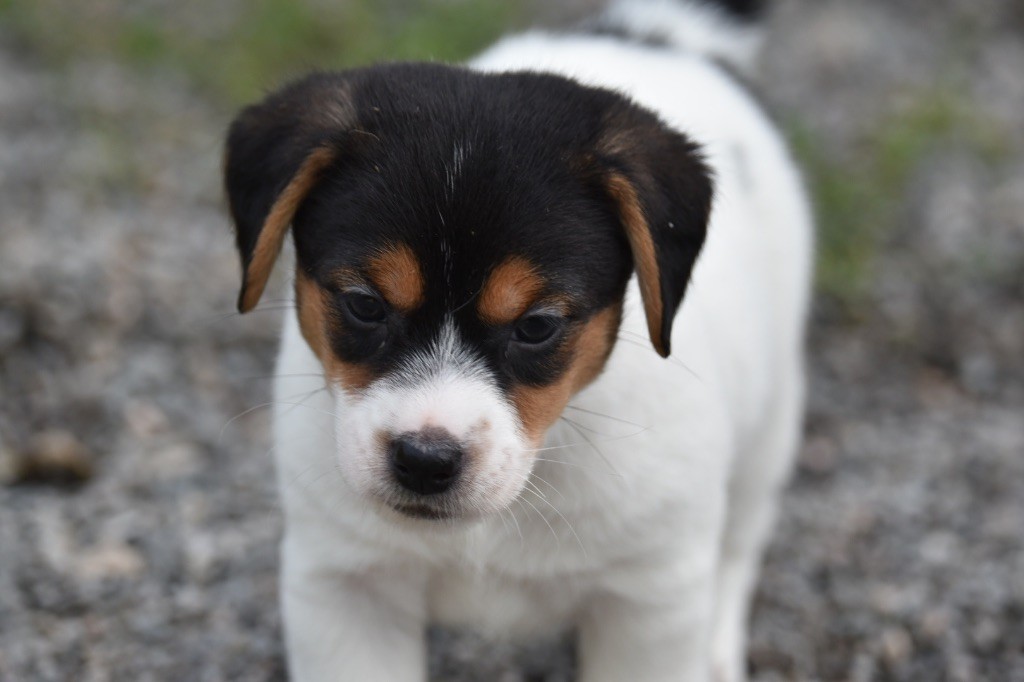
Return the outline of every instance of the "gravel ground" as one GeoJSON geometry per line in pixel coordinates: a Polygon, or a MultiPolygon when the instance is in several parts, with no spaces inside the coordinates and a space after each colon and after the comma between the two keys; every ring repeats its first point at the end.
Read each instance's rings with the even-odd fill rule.
{"type": "MultiPolygon", "coordinates": [[[[273,489],[266,410],[280,303],[243,318],[233,313],[237,265],[219,192],[220,137],[230,115],[173,72],[140,74],[108,61],[88,59],[55,71],[32,61],[0,27],[0,523],[0,680],[276,680],[285,676],[275,593],[280,519],[273,489]]],[[[756,680],[1024,680],[1024,125],[1024,12],[1016,0],[780,1],[763,74],[755,81],[778,120],[810,130],[829,159],[855,159],[872,134],[926,90],[943,86],[967,104],[972,120],[927,148],[904,187],[894,188],[898,226],[881,236],[866,295],[854,314],[828,297],[818,303],[811,331],[811,395],[806,442],[765,570],[754,617],[750,663],[756,680]],[[980,133],[997,147],[976,144],[980,133]]],[[[565,644],[523,649],[483,644],[465,636],[434,632],[434,678],[465,680],[570,680],[572,656],[565,644]]]]}

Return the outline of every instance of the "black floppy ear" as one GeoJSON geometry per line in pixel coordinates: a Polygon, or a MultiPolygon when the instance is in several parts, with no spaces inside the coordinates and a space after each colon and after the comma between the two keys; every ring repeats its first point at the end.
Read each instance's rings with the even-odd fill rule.
{"type": "Polygon", "coordinates": [[[686,290],[695,261],[704,242],[713,194],[711,174],[703,159],[698,145],[664,125],[653,113],[624,102],[606,115],[598,150],[604,190],[613,201],[631,248],[652,344],[661,357],[669,356],[672,323],[686,290]]]}
{"type": "Polygon", "coordinates": [[[337,159],[342,146],[341,139],[355,124],[356,117],[346,77],[336,74],[315,74],[275,92],[262,101],[243,110],[231,124],[225,149],[224,180],[242,265],[242,283],[238,301],[238,311],[247,312],[257,305],[296,211],[329,165],[337,159]]]}

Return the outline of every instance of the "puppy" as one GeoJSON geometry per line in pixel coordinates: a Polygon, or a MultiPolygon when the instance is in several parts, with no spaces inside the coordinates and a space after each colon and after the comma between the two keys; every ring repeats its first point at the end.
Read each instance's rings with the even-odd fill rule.
{"type": "Polygon", "coordinates": [[[757,43],[755,2],[636,1],[614,5],[583,31],[563,35],[535,32],[503,40],[465,68],[435,64],[393,64],[308,76],[244,110],[231,126],[226,149],[226,187],[244,271],[238,308],[248,312],[259,300],[290,226],[295,248],[294,310],[286,315],[276,381],[275,452],[286,519],[281,590],[290,671],[295,680],[414,681],[426,678],[425,625],[432,623],[477,627],[487,634],[535,636],[573,629],[578,635],[579,678],[586,681],[741,680],[745,675],[745,625],[757,569],[800,432],[803,397],[802,341],[810,272],[811,227],[801,182],[776,130],[718,60],[750,65],[757,43]]]}

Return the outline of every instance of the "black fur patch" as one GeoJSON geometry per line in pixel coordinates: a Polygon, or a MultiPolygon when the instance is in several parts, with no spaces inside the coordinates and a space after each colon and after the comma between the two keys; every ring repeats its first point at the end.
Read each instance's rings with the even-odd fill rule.
{"type": "MultiPolygon", "coordinates": [[[[673,42],[660,32],[639,32],[603,17],[585,20],[578,29],[581,33],[599,36],[605,36],[650,47],[661,48],[673,47],[673,42]]],[[[768,4],[767,0],[689,0],[697,4],[717,8],[740,23],[749,24],[763,20],[767,12],[768,4]]]]}
{"type": "Polygon", "coordinates": [[[635,43],[649,47],[658,48],[668,48],[673,44],[663,36],[652,34],[642,34],[614,23],[599,20],[585,23],[581,27],[581,32],[592,35],[614,38],[623,41],[635,43]]]}
{"type": "Polygon", "coordinates": [[[535,349],[512,343],[512,327],[491,327],[478,317],[474,301],[491,269],[514,255],[531,263],[545,283],[544,296],[556,296],[568,305],[563,335],[622,297],[633,262],[616,207],[603,182],[611,170],[635,180],[643,207],[651,212],[667,296],[665,324],[669,326],[704,238],[711,184],[695,145],[663,126],[656,116],[611,91],[587,87],[565,78],[535,73],[482,74],[462,68],[428,64],[390,64],[334,74],[316,74],[287,87],[244,112],[232,127],[227,148],[226,183],[244,263],[272,201],[305,156],[318,146],[335,145],[339,155],[301,205],[292,224],[299,266],[326,289],[336,291],[334,315],[344,315],[342,296],[333,277],[340,270],[363,272],[371,258],[389,245],[406,244],[419,260],[425,286],[424,304],[405,315],[390,310],[384,327],[369,335],[331,339],[334,351],[342,360],[367,366],[378,376],[386,376],[436,338],[446,318],[454,320],[461,336],[504,386],[516,383],[543,385],[557,380],[571,360],[559,341],[535,349]]]}
{"type": "Polygon", "coordinates": [[[767,0],[703,0],[705,4],[721,7],[732,15],[742,20],[749,21],[753,21],[761,19],[765,14],[768,4],[767,0]]]}

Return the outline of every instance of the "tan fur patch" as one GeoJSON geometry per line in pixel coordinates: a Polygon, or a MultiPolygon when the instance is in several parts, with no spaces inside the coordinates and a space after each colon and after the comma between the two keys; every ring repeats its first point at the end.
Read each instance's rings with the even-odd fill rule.
{"type": "Polygon", "coordinates": [[[402,312],[408,312],[418,307],[423,303],[425,295],[424,282],[418,259],[409,247],[403,243],[389,247],[370,260],[367,270],[371,280],[391,306],[402,312]]]}
{"type": "Polygon", "coordinates": [[[620,218],[624,226],[631,249],[645,311],[650,338],[657,352],[664,357],[668,355],[661,341],[661,327],[663,315],[663,303],[661,294],[659,270],[653,239],[634,186],[628,179],[619,174],[611,174],[607,180],[607,189],[617,205],[620,218]]]}
{"type": "Polygon", "coordinates": [[[356,364],[343,362],[337,358],[331,349],[329,338],[331,333],[338,324],[330,313],[326,300],[327,292],[309,277],[299,271],[296,275],[295,285],[296,299],[300,328],[304,338],[323,366],[328,379],[336,381],[346,390],[363,390],[376,378],[366,368],[356,364]]]}
{"type": "Polygon", "coordinates": [[[477,303],[478,314],[487,324],[500,325],[509,324],[519,318],[534,303],[544,287],[545,282],[526,259],[516,256],[512,256],[497,266],[490,274],[484,284],[477,303]]]}
{"type": "Polygon", "coordinates": [[[279,254],[288,229],[299,205],[313,187],[323,169],[335,159],[335,150],[322,146],[310,153],[288,184],[275,201],[261,229],[251,258],[244,274],[243,286],[238,304],[239,312],[247,312],[256,306],[265,288],[274,264],[279,254]]]}
{"type": "Polygon", "coordinates": [[[336,269],[328,275],[331,284],[339,291],[351,287],[366,286],[367,282],[358,272],[351,268],[347,267],[342,267],[336,269]]]}
{"type": "Polygon", "coordinates": [[[621,314],[621,304],[616,304],[602,310],[593,316],[568,342],[571,346],[572,362],[560,380],[545,387],[520,386],[512,390],[511,395],[527,437],[534,445],[539,445],[547,429],[557,420],[571,397],[593,381],[601,372],[614,345],[621,314]]]}

